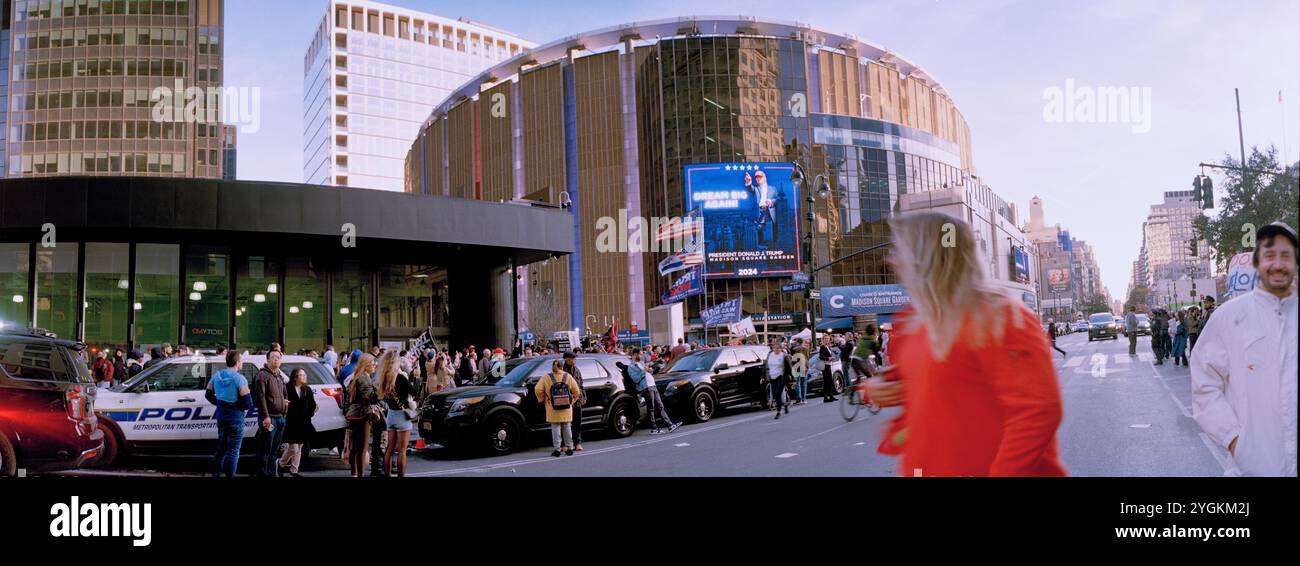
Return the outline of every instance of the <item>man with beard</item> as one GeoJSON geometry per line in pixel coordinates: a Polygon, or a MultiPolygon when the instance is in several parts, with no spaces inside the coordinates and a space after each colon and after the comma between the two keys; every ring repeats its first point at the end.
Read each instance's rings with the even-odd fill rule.
{"type": "Polygon", "coordinates": [[[1193,416],[1208,435],[1228,450],[1232,457],[1228,475],[1273,476],[1297,476],[1297,324],[1298,302],[1295,284],[1297,236],[1294,229],[1279,221],[1258,229],[1252,263],[1259,275],[1256,288],[1229,301],[1218,308],[1202,329],[1197,353],[1191,366],[1193,394],[1193,416]]]}

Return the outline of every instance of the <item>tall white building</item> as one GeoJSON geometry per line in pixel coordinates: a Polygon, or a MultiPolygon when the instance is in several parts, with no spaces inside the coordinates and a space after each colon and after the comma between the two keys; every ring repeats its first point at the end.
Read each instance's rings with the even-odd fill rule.
{"type": "Polygon", "coordinates": [[[381,3],[364,1],[331,2],[308,48],[304,61],[303,178],[305,183],[359,187],[403,191],[404,160],[424,119],[456,88],[483,71],[536,45],[510,33],[464,19],[455,20],[381,3]]]}
{"type": "Polygon", "coordinates": [[[1197,255],[1192,255],[1191,242],[1196,240],[1193,225],[1194,219],[1201,214],[1201,207],[1194,202],[1192,191],[1165,191],[1163,203],[1151,206],[1144,228],[1149,274],[1152,281],[1176,280],[1185,276],[1194,279],[1209,278],[1211,274],[1211,263],[1208,256],[1208,244],[1203,240],[1198,241],[1197,255]]]}

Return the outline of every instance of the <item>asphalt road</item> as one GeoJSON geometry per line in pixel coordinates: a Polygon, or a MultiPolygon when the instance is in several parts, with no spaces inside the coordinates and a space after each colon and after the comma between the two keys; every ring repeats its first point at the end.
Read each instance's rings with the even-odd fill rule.
{"type": "MultiPolygon", "coordinates": [[[[643,429],[626,439],[610,439],[589,431],[583,451],[572,456],[550,457],[549,435],[533,436],[528,448],[509,456],[484,457],[455,452],[435,446],[408,455],[409,477],[468,476],[897,476],[897,459],[876,454],[875,448],[894,408],[873,416],[864,410],[853,423],[842,420],[837,404],[825,404],[817,397],[775,421],[771,411],[747,407],[722,412],[708,423],[685,425],[672,434],[652,435],[643,429]]],[[[1084,333],[1059,337],[1058,344],[1068,355],[1054,353],[1065,405],[1063,422],[1058,434],[1062,458],[1072,476],[1222,476],[1225,451],[1211,444],[1191,418],[1189,373],[1186,368],[1153,364],[1148,336],[1139,338],[1139,358],[1127,356],[1127,339],[1089,343],[1084,333]]],[[[130,458],[122,469],[102,471],[76,471],[72,475],[128,474],[133,475],[205,475],[211,459],[199,457],[130,458]]],[[[305,461],[302,473],[307,476],[346,476],[349,470],[338,458],[319,453],[305,461]]],[[[240,470],[249,468],[252,460],[245,458],[240,470]]]]}

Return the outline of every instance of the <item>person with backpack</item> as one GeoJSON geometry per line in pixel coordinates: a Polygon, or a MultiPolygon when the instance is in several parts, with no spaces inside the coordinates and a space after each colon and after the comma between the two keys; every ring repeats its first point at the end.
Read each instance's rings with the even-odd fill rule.
{"type": "Polygon", "coordinates": [[[574,408],[580,386],[572,376],[564,370],[564,361],[554,359],[550,372],[539,381],[535,388],[535,395],[545,408],[547,421],[551,426],[553,450],[552,457],[559,457],[562,452],[566,455],[573,455],[572,424],[574,408]]]}
{"type": "Polygon", "coordinates": [[[311,419],[318,409],[313,390],[308,386],[306,370],[300,367],[292,372],[291,381],[286,390],[286,397],[289,403],[289,407],[285,422],[283,440],[286,448],[278,464],[278,469],[281,476],[287,475],[300,478],[299,468],[304,447],[316,432],[311,419]]]}
{"type": "Polygon", "coordinates": [[[375,364],[374,358],[368,354],[359,355],[355,369],[349,380],[346,411],[345,415],[348,425],[347,449],[350,468],[353,477],[363,477],[367,458],[367,445],[372,421],[379,421],[380,412],[376,409],[380,400],[376,389],[372,383],[370,377],[374,370],[375,364]]]}
{"type": "Polygon", "coordinates": [[[209,381],[206,393],[206,400],[217,407],[214,419],[217,424],[218,440],[213,459],[213,478],[218,477],[224,472],[227,478],[235,476],[240,450],[244,435],[244,423],[246,411],[254,406],[248,381],[238,370],[241,365],[241,356],[237,351],[231,351],[226,354],[225,359],[226,367],[215,374],[209,381]]]}

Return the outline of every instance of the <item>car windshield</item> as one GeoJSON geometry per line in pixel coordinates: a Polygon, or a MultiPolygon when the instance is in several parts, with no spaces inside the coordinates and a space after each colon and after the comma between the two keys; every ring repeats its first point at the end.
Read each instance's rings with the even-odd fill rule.
{"type": "MultiPolygon", "coordinates": [[[[518,368],[526,363],[535,360],[528,358],[514,358],[504,361],[504,377],[498,379],[497,376],[501,370],[490,371],[480,377],[475,381],[475,385],[492,385],[496,384],[505,385],[515,385],[523,381],[507,383],[518,368]]],[[[525,371],[524,376],[528,373],[525,371]]]]}
{"type": "Polygon", "coordinates": [[[522,385],[528,378],[534,368],[538,366],[539,360],[534,358],[516,358],[506,362],[507,371],[506,375],[495,383],[495,385],[505,387],[514,387],[522,385]]]}
{"type": "Polygon", "coordinates": [[[1111,323],[1114,321],[1114,317],[1109,314],[1095,314],[1090,316],[1090,321],[1093,323],[1111,323]]]}
{"type": "Polygon", "coordinates": [[[1138,313],[1137,318],[1139,324],[1148,323],[1149,321],[1148,316],[1143,314],[1139,314],[1138,313]]]}
{"type": "Polygon", "coordinates": [[[669,373],[676,372],[707,371],[711,370],[720,353],[720,350],[708,350],[690,353],[676,360],[667,370],[669,373]]]}

